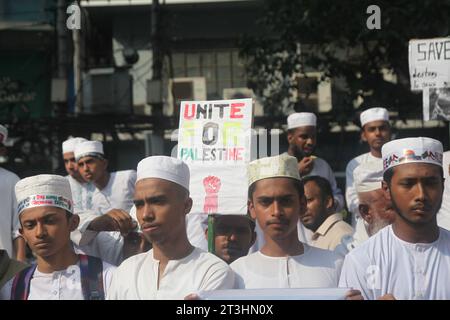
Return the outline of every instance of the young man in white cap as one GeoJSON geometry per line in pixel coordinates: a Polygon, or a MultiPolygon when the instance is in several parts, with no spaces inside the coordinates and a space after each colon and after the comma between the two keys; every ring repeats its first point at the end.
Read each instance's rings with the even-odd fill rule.
{"type": "Polygon", "coordinates": [[[86,141],[77,144],[74,151],[79,170],[81,175],[85,181],[94,183],[96,189],[92,198],[94,211],[100,214],[104,214],[113,209],[121,209],[128,213],[133,205],[133,200],[134,187],[136,180],[136,172],[133,170],[127,170],[108,173],[108,162],[104,155],[103,144],[99,141],[86,141]]]}
{"type": "Polygon", "coordinates": [[[29,267],[22,271],[2,288],[2,298],[10,298],[16,300],[89,300],[104,299],[110,284],[113,267],[103,262],[99,259],[75,253],[70,240],[70,233],[76,229],[79,221],[78,217],[73,211],[72,196],[69,183],[66,178],[56,175],[38,175],[20,180],[15,187],[21,226],[20,232],[36,257],[37,264],[29,267]]]}
{"type": "Polygon", "coordinates": [[[137,217],[144,236],[152,243],[153,247],[151,251],[134,256],[126,260],[119,266],[114,274],[109,299],[183,299],[196,291],[205,290],[230,289],[234,283],[234,274],[227,264],[217,257],[192,246],[187,238],[185,217],[192,208],[192,200],[189,196],[189,184],[190,176],[188,166],[179,159],[162,156],[147,157],[139,162],[137,169],[137,179],[134,200],[137,211],[137,217]]]}
{"type": "Polygon", "coordinates": [[[447,284],[450,280],[450,232],[437,226],[436,215],[441,205],[443,188],[442,154],[443,150],[442,144],[435,139],[419,137],[395,140],[387,143],[382,147],[383,167],[384,171],[382,187],[397,215],[392,225],[386,227],[346,255],[339,286],[358,288],[366,299],[375,299],[387,296],[398,299],[450,299],[450,288],[447,284]]]}
{"type": "Polygon", "coordinates": [[[75,150],[75,156],[78,166],[81,175],[85,181],[92,182],[96,188],[92,198],[92,210],[94,214],[86,215],[82,215],[83,220],[78,230],[82,234],[81,239],[74,239],[74,241],[83,252],[101,258],[105,261],[114,265],[118,265],[124,260],[124,237],[134,230],[137,225],[132,219],[130,215],[130,211],[133,205],[133,196],[136,178],[136,172],[133,170],[120,171],[109,173],[107,169],[108,162],[104,157],[103,146],[101,142],[97,141],[85,141],[76,145],[75,150]]]}
{"type": "MultiPolygon", "coordinates": [[[[301,177],[312,176],[314,175],[323,177],[329,181],[333,192],[335,208],[337,212],[341,211],[344,207],[344,197],[341,190],[337,186],[336,180],[333,171],[327,162],[321,158],[314,156],[313,153],[316,146],[317,118],[315,114],[306,112],[290,114],[287,119],[287,138],[289,145],[287,153],[297,159],[299,173],[301,177]]],[[[312,236],[312,232],[304,227],[299,220],[298,229],[298,235],[300,240],[305,243],[309,243],[312,236]]]]}
{"type": "Polygon", "coordinates": [[[62,143],[62,149],[64,164],[66,171],[68,175],[67,178],[70,184],[72,192],[74,204],[74,209],[76,213],[81,212],[92,208],[92,197],[95,190],[95,185],[90,182],[86,182],[82,177],[78,169],[78,166],[75,157],[74,151],[77,144],[87,141],[85,138],[78,137],[68,139],[62,143]]]}
{"type": "Polygon", "coordinates": [[[336,246],[340,244],[343,237],[353,233],[352,227],[344,221],[341,213],[335,211],[334,200],[330,184],[327,179],[319,176],[308,176],[302,179],[307,204],[306,209],[300,216],[300,220],[305,227],[313,232],[311,239],[310,245],[320,248],[330,250],[334,250],[336,246]]]}
{"type": "MultiPolygon", "coordinates": [[[[0,245],[0,249],[5,249],[10,257],[15,257],[20,261],[26,261],[26,248],[25,243],[18,231],[20,227],[20,223],[18,218],[16,196],[15,198],[14,190],[15,184],[20,180],[18,176],[11,172],[5,169],[0,167],[0,245]]],[[[8,137],[8,132],[7,128],[0,124],[0,156],[7,151],[4,144],[8,137]]]]}
{"type": "Polygon", "coordinates": [[[330,182],[335,200],[337,212],[344,208],[344,198],[341,191],[337,186],[336,180],[333,171],[327,162],[321,158],[317,157],[313,155],[316,146],[317,122],[316,114],[304,112],[290,114],[287,119],[287,129],[288,127],[287,137],[289,145],[287,153],[297,158],[300,177],[312,176],[314,175],[323,177],[330,182]]]}
{"type": "Polygon", "coordinates": [[[232,263],[231,267],[236,275],[235,289],[270,288],[288,288],[337,287],[342,263],[342,259],[331,251],[312,247],[299,241],[297,233],[297,226],[300,215],[305,210],[306,202],[296,158],[283,154],[278,156],[263,158],[251,162],[248,167],[249,184],[248,199],[248,204],[251,217],[257,220],[262,229],[266,244],[259,251],[239,259],[232,263]]]}
{"type": "MultiPolygon", "coordinates": [[[[361,164],[355,169],[354,174],[355,187],[358,194],[359,203],[358,210],[364,222],[364,226],[369,237],[371,237],[383,228],[390,224],[394,221],[396,215],[391,202],[387,197],[385,193],[382,189],[383,173],[383,166],[382,162],[375,161],[371,162],[366,162],[361,164]]],[[[336,252],[344,256],[350,251],[367,239],[358,239],[359,233],[342,238],[341,244],[336,248],[336,252]]]]}
{"type": "Polygon", "coordinates": [[[383,145],[391,139],[391,130],[389,122],[389,116],[387,108],[371,108],[362,112],[360,116],[361,128],[361,139],[368,144],[370,151],[364,154],[360,155],[353,159],[347,164],[346,171],[346,192],[345,192],[347,207],[352,215],[352,225],[355,229],[359,237],[364,240],[368,238],[368,236],[364,228],[364,223],[359,213],[358,206],[358,198],[354,181],[354,171],[357,166],[363,163],[370,162],[377,162],[381,163],[381,149],[383,145]]]}

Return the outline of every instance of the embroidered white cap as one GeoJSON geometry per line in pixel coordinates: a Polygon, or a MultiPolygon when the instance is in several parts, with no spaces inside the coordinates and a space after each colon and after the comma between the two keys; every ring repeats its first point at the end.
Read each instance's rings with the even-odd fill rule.
{"type": "Polygon", "coordinates": [[[370,122],[375,121],[383,120],[384,121],[389,121],[389,114],[387,109],[378,107],[374,107],[376,108],[371,108],[361,113],[360,117],[361,127],[370,122]]]}
{"type": "Polygon", "coordinates": [[[301,180],[298,169],[298,163],[296,158],[287,154],[288,153],[283,153],[283,154],[275,156],[258,159],[253,161],[249,163],[248,168],[248,184],[249,186],[257,181],[268,178],[283,177],[294,178],[292,179],[301,180]]]}
{"type": "Polygon", "coordinates": [[[5,126],[1,125],[0,126],[0,144],[4,144],[8,137],[8,130],[5,126]]]}
{"type": "Polygon", "coordinates": [[[69,181],[64,177],[57,175],[47,174],[43,174],[25,178],[18,181],[15,187],[15,193],[18,205],[18,213],[21,214],[26,209],[35,207],[50,206],[61,208],[73,213],[73,206],[72,195],[69,181]]]}
{"type": "Polygon", "coordinates": [[[65,140],[62,144],[62,152],[63,154],[66,153],[74,152],[76,145],[82,142],[88,141],[87,139],[80,137],[74,137],[76,138],[72,138],[65,140]]]}
{"type": "Polygon", "coordinates": [[[187,190],[189,190],[190,174],[189,168],[185,162],[176,158],[165,156],[152,156],[145,158],[138,163],[137,170],[137,178],[136,182],[143,179],[150,178],[158,178],[173,182],[181,186],[187,190]]]}
{"type": "Polygon", "coordinates": [[[287,120],[288,130],[293,129],[298,127],[309,126],[316,126],[317,120],[317,118],[315,114],[307,112],[301,112],[299,113],[294,113],[288,116],[287,120]]]}
{"type": "Polygon", "coordinates": [[[104,153],[103,148],[103,144],[99,141],[86,141],[84,142],[78,143],[75,147],[74,152],[76,161],[77,161],[83,157],[90,156],[96,157],[100,156],[103,157],[104,153]]]}
{"type": "Polygon", "coordinates": [[[383,175],[383,164],[382,159],[378,159],[373,161],[363,163],[356,167],[353,174],[355,183],[355,188],[358,193],[367,192],[379,189],[381,189],[382,185],[383,175]]]}
{"type": "Polygon", "coordinates": [[[442,166],[443,152],[443,146],[441,142],[432,138],[422,137],[418,137],[414,138],[405,138],[391,141],[383,145],[382,149],[383,169],[383,173],[390,168],[403,164],[416,162],[419,163],[428,163],[442,166]]]}

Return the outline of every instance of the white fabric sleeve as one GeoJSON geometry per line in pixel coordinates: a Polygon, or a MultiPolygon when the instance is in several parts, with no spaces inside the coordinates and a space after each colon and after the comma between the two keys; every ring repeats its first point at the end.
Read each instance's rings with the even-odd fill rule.
{"type": "MultiPolygon", "coordinates": [[[[12,205],[11,212],[12,221],[11,226],[12,241],[16,239],[16,238],[20,236],[20,231],[19,233],[20,225],[19,214],[17,208],[17,200],[15,194],[15,187],[11,188],[12,205]]],[[[20,180],[17,176],[15,176],[13,182],[13,187],[20,180]]]]}
{"type": "Polygon", "coordinates": [[[365,300],[372,300],[376,298],[374,291],[370,289],[368,285],[372,281],[376,279],[372,277],[372,271],[366,257],[360,255],[356,256],[354,254],[355,251],[352,251],[345,257],[339,282],[339,287],[344,288],[349,288],[359,290],[365,300]]]}
{"type": "Polygon", "coordinates": [[[198,291],[209,290],[214,290],[233,289],[235,285],[235,277],[234,273],[230,267],[223,261],[220,261],[210,267],[198,291]]]}
{"type": "Polygon", "coordinates": [[[114,266],[105,262],[103,262],[103,283],[105,295],[105,299],[107,299],[111,284],[114,271],[117,267],[114,266]]]}
{"type": "Polygon", "coordinates": [[[354,183],[354,178],[353,173],[355,169],[359,164],[353,159],[348,164],[346,168],[346,191],[345,193],[347,205],[348,210],[352,213],[352,226],[355,227],[356,218],[359,214],[358,207],[359,202],[356,190],[354,183]]]}

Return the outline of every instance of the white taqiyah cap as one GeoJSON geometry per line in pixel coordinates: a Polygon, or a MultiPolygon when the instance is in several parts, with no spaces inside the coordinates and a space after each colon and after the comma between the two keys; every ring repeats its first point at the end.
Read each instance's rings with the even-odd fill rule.
{"type": "Polygon", "coordinates": [[[158,178],[170,181],[179,185],[189,191],[190,173],[189,167],[183,161],[176,158],[165,156],[151,156],[142,160],[138,163],[137,170],[137,178],[136,182],[143,179],[150,178],[158,178]]]}
{"type": "Polygon", "coordinates": [[[383,145],[382,149],[383,169],[383,173],[390,168],[403,164],[410,163],[428,163],[442,166],[443,152],[443,146],[441,142],[432,138],[422,137],[417,137],[415,138],[405,138],[391,141],[383,145]]]}
{"type": "Polygon", "coordinates": [[[103,148],[103,144],[99,141],[86,141],[76,144],[74,152],[76,161],[77,161],[83,157],[90,156],[97,157],[101,156],[102,158],[104,154],[103,148]]]}
{"type": "Polygon", "coordinates": [[[4,144],[8,137],[8,129],[2,125],[0,125],[0,144],[4,144]]]}
{"type": "Polygon", "coordinates": [[[72,213],[73,213],[73,206],[71,188],[68,180],[64,177],[57,175],[43,174],[22,179],[18,181],[15,187],[15,193],[18,205],[18,214],[22,213],[25,209],[44,206],[52,206],[64,209],[72,213]]]}
{"type": "Polygon", "coordinates": [[[268,178],[285,177],[292,178],[297,180],[301,180],[299,173],[298,167],[298,163],[296,158],[287,154],[287,152],[277,156],[267,157],[255,160],[249,163],[248,168],[248,184],[249,186],[255,182],[264,179],[268,178]]]}
{"type": "Polygon", "coordinates": [[[88,141],[87,139],[80,137],[74,137],[76,138],[72,138],[68,139],[62,143],[62,152],[63,154],[66,153],[74,152],[76,145],[82,142],[88,141]]]}
{"type": "Polygon", "coordinates": [[[356,191],[359,193],[372,191],[374,190],[381,189],[382,185],[383,175],[383,164],[382,159],[378,159],[373,161],[363,163],[356,167],[353,174],[354,178],[356,191]]]}
{"type": "Polygon", "coordinates": [[[378,107],[374,107],[376,108],[371,108],[361,113],[360,117],[361,127],[370,122],[375,121],[383,120],[384,121],[389,121],[389,114],[387,109],[378,107]]]}
{"type": "Polygon", "coordinates": [[[317,118],[315,114],[306,112],[301,112],[299,113],[294,113],[288,116],[287,120],[288,130],[293,129],[298,127],[311,126],[316,126],[317,120],[317,118]]]}

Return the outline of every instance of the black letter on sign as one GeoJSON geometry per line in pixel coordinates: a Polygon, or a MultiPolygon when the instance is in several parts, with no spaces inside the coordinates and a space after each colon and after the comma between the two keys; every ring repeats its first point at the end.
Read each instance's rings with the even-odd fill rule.
{"type": "Polygon", "coordinates": [[[218,125],[217,123],[209,122],[207,123],[206,123],[203,129],[203,136],[202,138],[203,144],[208,145],[213,145],[217,142],[218,136],[218,125]],[[208,139],[208,130],[211,129],[213,130],[213,135],[211,139],[208,139]]]}

